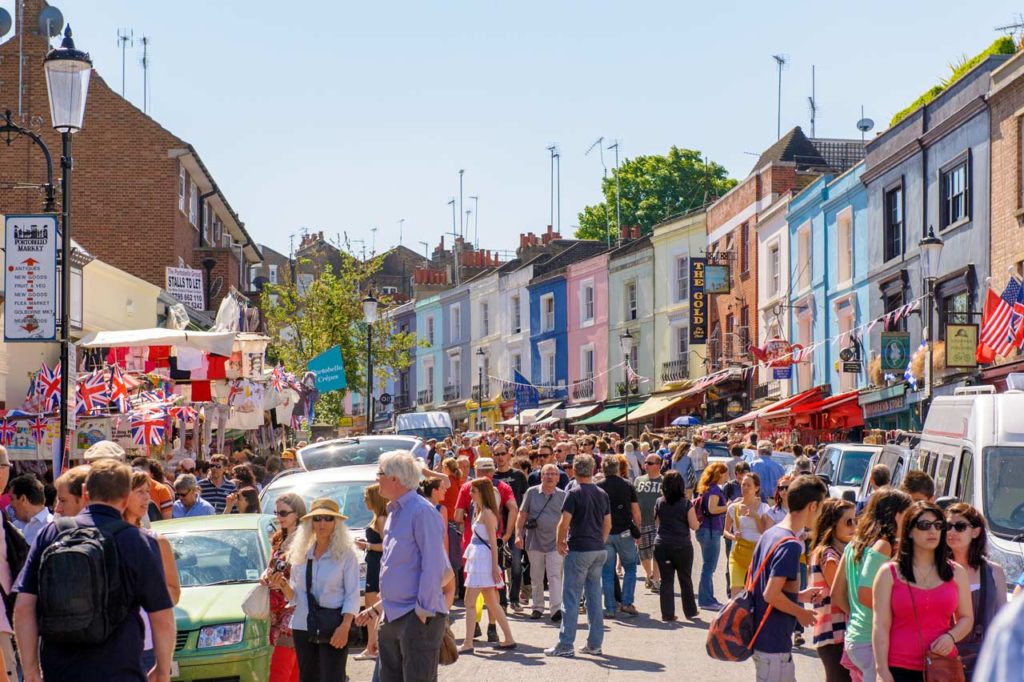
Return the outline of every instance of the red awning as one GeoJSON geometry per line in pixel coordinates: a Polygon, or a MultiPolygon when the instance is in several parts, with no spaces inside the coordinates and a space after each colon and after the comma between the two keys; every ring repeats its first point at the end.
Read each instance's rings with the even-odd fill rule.
{"type": "Polygon", "coordinates": [[[841,427],[850,428],[863,425],[863,411],[859,403],[859,391],[854,390],[849,392],[832,396],[818,401],[802,404],[793,408],[793,414],[819,414],[822,421],[821,427],[828,429],[841,427]]]}
{"type": "Polygon", "coordinates": [[[759,418],[763,417],[774,416],[772,413],[811,401],[815,401],[820,398],[822,387],[818,386],[803,392],[778,401],[769,405],[750,412],[727,423],[729,425],[736,425],[754,421],[759,418]]]}
{"type": "Polygon", "coordinates": [[[855,390],[849,392],[832,396],[816,401],[802,404],[793,408],[793,413],[799,413],[824,411],[834,409],[852,401],[857,401],[859,396],[859,391],[855,390]]]}

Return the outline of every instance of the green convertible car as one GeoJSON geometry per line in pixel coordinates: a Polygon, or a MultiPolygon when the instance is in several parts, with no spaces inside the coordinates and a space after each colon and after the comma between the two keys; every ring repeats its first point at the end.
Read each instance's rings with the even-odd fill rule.
{"type": "Polygon", "coordinates": [[[153,524],[153,530],[168,539],[174,550],[182,590],[180,599],[175,609],[177,636],[171,678],[185,682],[264,682],[268,679],[271,650],[268,639],[268,621],[246,618],[241,604],[256,585],[268,562],[271,517],[255,514],[232,514],[161,521],[153,524]]]}

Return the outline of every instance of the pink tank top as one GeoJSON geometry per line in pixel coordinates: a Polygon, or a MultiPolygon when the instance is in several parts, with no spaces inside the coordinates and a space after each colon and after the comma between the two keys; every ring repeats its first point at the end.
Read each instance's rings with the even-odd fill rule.
{"type": "MultiPolygon", "coordinates": [[[[955,580],[949,580],[929,590],[910,585],[898,578],[895,562],[888,563],[894,582],[891,597],[891,607],[892,617],[890,631],[888,665],[913,670],[924,670],[924,654],[932,642],[951,628],[958,604],[958,592],[955,580]]],[[[950,656],[958,655],[955,646],[950,656]]]]}

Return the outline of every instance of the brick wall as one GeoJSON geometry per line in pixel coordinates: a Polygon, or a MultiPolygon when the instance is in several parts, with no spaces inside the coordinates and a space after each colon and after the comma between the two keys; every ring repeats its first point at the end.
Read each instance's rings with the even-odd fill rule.
{"type": "Polygon", "coordinates": [[[1024,260],[1024,216],[1018,214],[1022,207],[1020,197],[1021,177],[1021,118],[1015,114],[1024,106],[1024,78],[1019,78],[994,94],[990,100],[991,142],[991,270],[996,287],[1002,287],[1008,268],[1024,260]]]}

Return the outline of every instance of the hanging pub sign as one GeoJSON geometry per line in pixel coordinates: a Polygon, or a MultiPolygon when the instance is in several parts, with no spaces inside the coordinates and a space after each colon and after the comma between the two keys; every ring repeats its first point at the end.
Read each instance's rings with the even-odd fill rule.
{"type": "Polygon", "coordinates": [[[728,294],[731,288],[730,273],[730,266],[727,264],[708,264],[705,268],[705,294],[728,294]]]}
{"type": "Polygon", "coordinates": [[[690,258],[690,309],[689,332],[690,336],[689,343],[693,345],[702,345],[707,343],[708,327],[708,319],[707,302],[705,290],[707,258],[690,258]]]}
{"type": "Polygon", "coordinates": [[[978,326],[974,324],[946,324],[946,343],[945,350],[946,366],[950,368],[973,368],[977,367],[976,353],[978,341],[978,326]]]}
{"type": "Polygon", "coordinates": [[[841,371],[844,373],[860,373],[861,369],[861,364],[859,350],[857,346],[851,346],[841,350],[839,356],[841,363],[841,371]]]}
{"type": "Polygon", "coordinates": [[[910,340],[908,332],[881,332],[881,370],[886,371],[892,370],[905,371],[910,361],[910,340]]]}
{"type": "Polygon", "coordinates": [[[32,214],[28,215],[6,215],[5,221],[4,341],[52,341],[56,340],[58,291],[57,260],[58,238],[56,216],[49,214],[32,214]]]}

